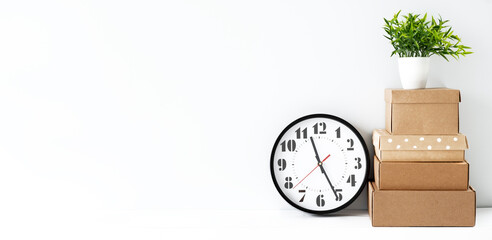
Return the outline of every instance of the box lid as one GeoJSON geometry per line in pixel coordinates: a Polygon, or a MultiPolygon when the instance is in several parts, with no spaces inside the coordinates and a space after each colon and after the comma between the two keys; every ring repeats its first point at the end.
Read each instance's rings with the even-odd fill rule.
{"type": "Polygon", "coordinates": [[[461,102],[460,91],[455,89],[439,88],[430,88],[426,89],[417,89],[413,90],[399,89],[385,89],[385,102],[392,103],[456,103],[461,102]]]}
{"type": "Polygon", "coordinates": [[[468,149],[468,145],[467,141],[466,136],[460,133],[453,135],[392,135],[388,133],[385,129],[375,129],[373,132],[373,145],[380,150],[450,150],[463,150],[468,149]]]}

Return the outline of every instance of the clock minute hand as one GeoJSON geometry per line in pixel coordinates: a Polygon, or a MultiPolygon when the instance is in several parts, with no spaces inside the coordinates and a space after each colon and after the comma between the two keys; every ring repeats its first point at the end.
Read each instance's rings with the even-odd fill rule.
{"type": "Polygon", "coordinates": [[[320,166],[320,167],[326,178],[335,196],[335,199],[338,200],[338,198],[339,198],[337,193],[334,188],[334,187],[331,182],[326,173],[323,167],[324,166],[320,166]]]}
{"type": "Polygon", "coordinates": [[[326,170],[325,172],[323,165],[322,167],[322,162],[320,160],[314,141],[312,137],[310,137],[311,142],[315,153],[316,160],[317,160],[321,171],[325,176],[334,194],[336,199],[338,199],[338,196],[328,176],[327,175],[326,170]]]}

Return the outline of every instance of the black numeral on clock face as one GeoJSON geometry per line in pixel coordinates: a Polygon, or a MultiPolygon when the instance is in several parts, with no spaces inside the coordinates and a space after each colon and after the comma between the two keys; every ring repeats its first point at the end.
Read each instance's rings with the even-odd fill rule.
{"type": "Polygon", "coordinates": [[[335,131],[336,133],[336,138],[340,138],[341,136],[341,130],[339,126],[335,131]]]}
{"type": "Polygon", "coordinates": [[[313,125],[314,130],[314,134],[326,134],[326,126],[327,126],[325,122],[321,122],[319,123],[315,123],[317,124],[313,125]]]}
{"type": "Polygon", "coordinates": [[[341,201],[343,197],[342,194],[342,189],[335,189],[336,197],[335,201],[336,200],[337,201],[341,201]]]}
{"type": "Polygon", "coordinates": [[[307,191],[303,189],[298,191],[300,192],[298,193],[304,193],[302,197],[299,201],[299,202],[303,202],[305,197],[305,192],[307,191]]]}
{"type": "Polygon", "coordinates": [[[279,167],[279,171],[284,171],[286,168],[287,164],[285,159],[278,159],[278,162],[277,163],[280,168],[279,167]]]}
{"type": "Polygon", "coordinates": [[[282,152],[285,152],[286,150],[286,149],[291,152],[296,150],[296,144],[295,140],[288,140],[287,142],[285,141],[284,140],[281,144],[282,152]]]}
{"type": "Polygon", "coordinates": [[[351,174],[353,175],[350,175],[347,181],[347,183],[351,183],[351,186],[354,187],[355,187],[356,182],[355,178],[355,174],[351,174]]]}
{"type": "Polygon", "coordinates": [[[356,158],[355,159],[357,165],[353,168],[357,169],[361,169],[362,165],[361,162],[361,158],[358,157],[356,158]]]}
{"type": "Polygon", "coordinates": [[[301,128],[299,128],[295,131],[296,133],[296,138],[299,139],[304,138],[302,139],[307,139],[307,128],[304,128],[302,131],[301,128]]]}
{"type": "Polygon", "coordinates": [[[288,189],[292,189],[293,186],[292,179],[291,177],[287,177],[285,178],[286,182],[284,185],[285,188],[288,189]]]}
{"type": "Polygon", "coordinates": [[[323,207],[325,204],[324,195],[318,195],[316,199],[316,203],[318,207],[323,207]]]}
{"type": "Polygon", "coordinates": [[[347,139],[348,144],[349,142],[350,147],[347,148],[347,151],[353,151],[354,150],[353,145],[354,147],[354,143],[353,139],[347,139]]]}

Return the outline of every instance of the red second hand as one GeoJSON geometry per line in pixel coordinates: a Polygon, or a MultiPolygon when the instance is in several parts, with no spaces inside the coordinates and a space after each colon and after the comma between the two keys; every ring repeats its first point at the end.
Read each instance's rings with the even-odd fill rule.
{"type": "MultiPolygon", "coordinates": [[[[296,184],[293,188],[293,189],[295,188],[305,179],[314,171],[315,171],[316,167],[317,168],[322,164],[318,164],[315,168],[308,173],[304,178],[300,180],[300,182],[296,184]]],[[[321,162],[322,163],[330,157],[331,155],[329,154],[328,156],[324,158],[321,162]]]]}

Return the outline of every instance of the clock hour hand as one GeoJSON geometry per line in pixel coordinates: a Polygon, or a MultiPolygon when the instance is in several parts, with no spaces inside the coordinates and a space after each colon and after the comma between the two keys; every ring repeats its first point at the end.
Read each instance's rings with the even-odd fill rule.
{"type": "Polygon", "coordinates": [[[321,162],[318,154],[317,149],[315,145],[314,141],[312,137],[310,137],[310,140],[312,144],[315,154],[315,157],[321,170],[324,175],[325,173],[324,168],[322,168],[322,162],[321,162]]]}
{"type": "Polygon", "coordinates": [[[322,167],[322,162],[320,160],[314,141],[312,137],[310,137],[311,142],[314,150],[316,159],[318,162],[318,164],[322,173],[323,173],[327,180],[334,194],[336,199],[338,199],[338,196],[328,176],[327,175],[326,170],[325,172],[323,165],[322,167]]]}

